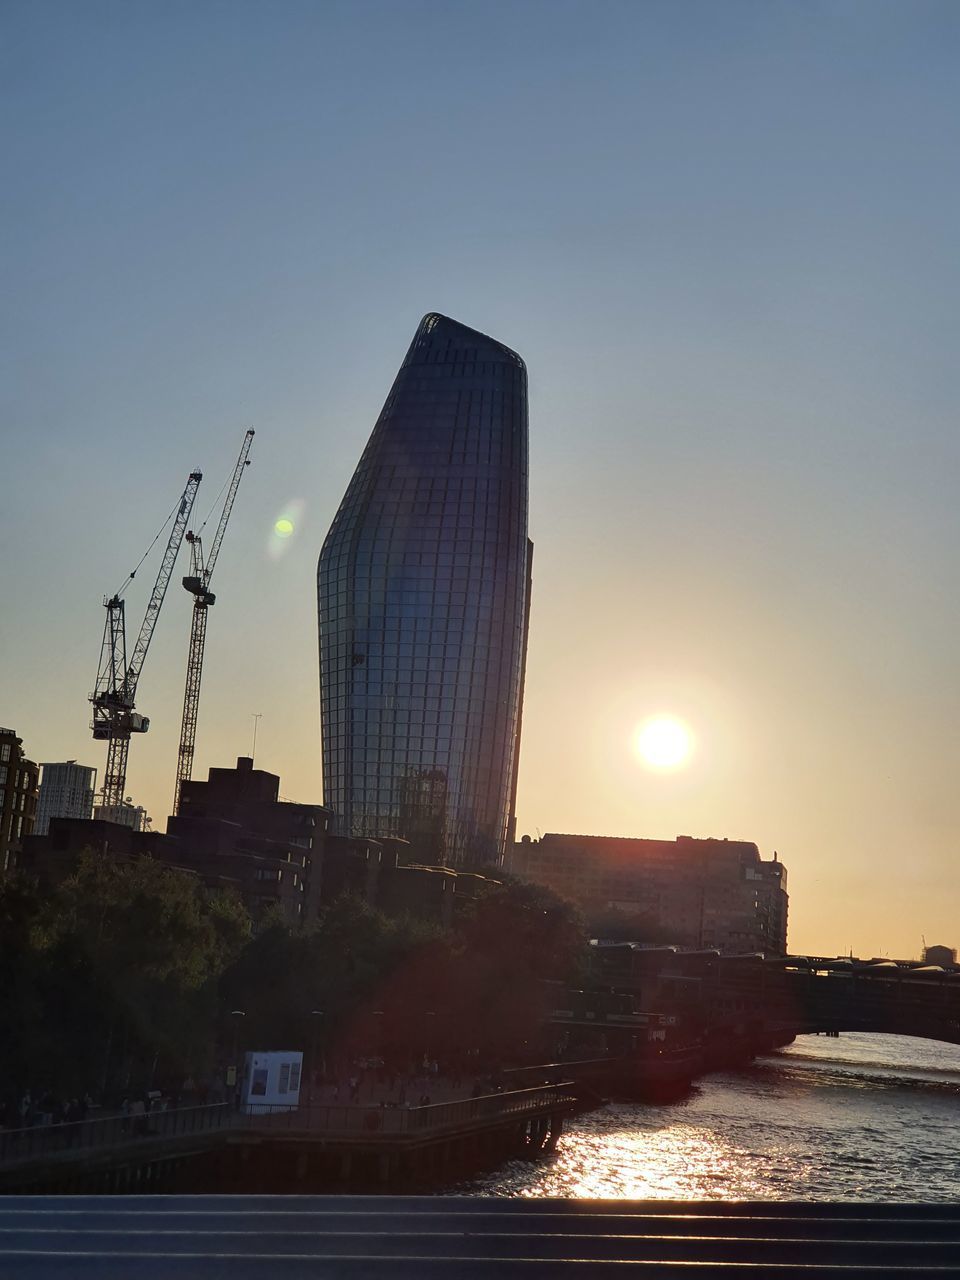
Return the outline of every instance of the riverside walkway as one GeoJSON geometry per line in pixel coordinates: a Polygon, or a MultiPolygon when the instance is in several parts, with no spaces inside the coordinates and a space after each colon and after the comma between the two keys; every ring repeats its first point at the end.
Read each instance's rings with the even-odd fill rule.
{"type": "Polygon", "coordinates": [[[206,1280],[399,1280],[526,1280],[628,1273],[646,1277],[736,1278],[746,1280],[815,1280],[819,1277],[888,1278],[955,1276],[960,1272],[960,1206],[837,1204],[560,1200],[390,1196],[277,1196],[47,1197],[13,1196],[0,1199],[0,1273],[8,1280],[65,1280],[70,1277],[206,1280]]]}
{"type": "MultiPolygon", "coordinates": [[[[562,1117],[576,1107],[576,1100],[565,1084],[550,1084],[414,1106],[389,1106],[384,1103],[302,1105],[292,1109],[266,1106],[243,1112],[225,1103],[23,1129],[0,1131],[0,1191],[41,1190],[46,1180],[53,1179],[53,1189],[72,1168],[106,1169],[123,1165],[126,1179],[141,1179],[135,1169],[154,1169],[166,1158],[188,1152],[195,1155],[231,1147],[233,1151],[296,1152],[298,1159],[311,1154],[342,1157],[336,1167],[348,1177],[352,1154],[382,1157],[376,1177],[386,1182],[413,1167],[400,1161],[415,1153],[442,1148],[448,1161],[455,1155],[454,1147],[506,1134],[515,1142],[541,1151],[554,1143],[562,1128],[562,1117]]],[[[126,1181],[92,1189],[138,1189],[126,1181]]]]}

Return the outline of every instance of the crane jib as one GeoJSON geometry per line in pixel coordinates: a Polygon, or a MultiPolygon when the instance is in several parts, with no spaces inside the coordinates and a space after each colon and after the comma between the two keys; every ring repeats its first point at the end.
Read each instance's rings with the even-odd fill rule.
{"type": "Polygon", "coordinates": [[[158,573],[129,662],[126,658],[125,613],[123,600],[116,596],[104,602],[108,611],[95,690],[91,698],[94,707],[93,738],[108,740],[108,754],[102,791],[103,806],[120,807],[124,802],[127,754],[131,733],[147,732],[150,720],[134,711],[137,685],[202,477],[198,470],[190,474],[177,510],[158,573]]]}
{"type": "Polygon", "coordinates": [[[187,665],[179,751],[173,808],[174,815],[179,813],[182,786],[192,775],[208,608],[214,604],[215,596],[208,590],[242,475],[249,462],[248,456],[255,430],[249,428],[245,435],[224,502],[217,528],[205,562],[200,534],[188,535],[191,548],[191,573],[183,579],[183,587],[194,595],[194,602],[187,665]]]}

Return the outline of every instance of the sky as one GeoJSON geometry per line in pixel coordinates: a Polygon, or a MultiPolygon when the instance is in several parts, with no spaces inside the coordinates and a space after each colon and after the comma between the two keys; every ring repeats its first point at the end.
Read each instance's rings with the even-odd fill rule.
{"type": "MultiPolygon", "coordinates": [[[[958,596],[958,379],[960,7],[948,0],[641,0],[436,2],[432,0],[5,0],[0,7],[0,143],[3,159],[0,345],[0,723],[16,729],[32,759],[105,762],[87,727],[103,622],[102,603],[140,559],[195,466],[205,471],[196,510],[205,516],[233,465],[247,425],[257,433],[214,579],[194,776],[249,752],[258,713],[257,765],[280,774],[285,798],[321,800],[315,578],[319,547],[422,314],[437,309],[516,348],[529,365],[534,586],[518,802],[520,832],[748,838],[787,864],[791,897],[789,945],[797,953],[913,956],[925,941],[960,945],[958,596]],[[689,766],[667,773],[643,768],[631,746],[637,725],[658,712],[682,717],[695,737],[689,766]],[[296,526],[285,541],[272,532],[279,517],[296,526]]],[[[173,793],[190,609],[180,566],[162,613],[137,696],[152,729],[131,744],[128,790],[163,829],[173,793]]],[[[128,593],[131,626],[142,614],[152,576],[145,566],[128,593]]]]}

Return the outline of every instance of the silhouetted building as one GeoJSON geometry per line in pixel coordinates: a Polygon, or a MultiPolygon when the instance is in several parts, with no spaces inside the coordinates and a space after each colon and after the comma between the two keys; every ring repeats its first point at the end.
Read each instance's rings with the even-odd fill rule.
{"type": "Polygon", "coordinates": [[[422,865],[409,861],[413,846],[399,839],[374,840],[365,838],[328,835],[325,839],[320,897],[322,906],[328,906],[344,895],[357,897],[390,916],[411,915],[444,927],[449,926],[456,914],[481,894],[497,885],[498,881],[473,873],[458,872],[446,867],[422,865]]]}
{"type": "Polygon", "coordinates": [[[321,550],[318,581],[324,797],[337,815],[337,831],[345,837],[407,837],[428,861],[473,868],[499,864],[514,833],[515,794],[532,548],[527,539],[527,398],[525,365],[518,355],[497,341],[433,313],[422,320],[321,550]]]}
{"type": "Polygon", "coordinates": [[[19,864],[41,884],[53,886],[72,874],[82,853],[122,861],[147,856],[194,875],[210,889],[235,889],[256,923],[275,910],[290,924],[308,921],[347,894],[391,915],[409,914],[447,926],[457,911],[496,882],[476,874],[418,865],[414,847],[400,838],[339,837],[328,832],[331,815],[325,807],[279,800],[280,777],[254,768],[252,759],[240,757],[234,769],[212,768],[206,782],[194,781],[182,784],[179,815],[169,818],[167,833],[139,831],[123,824],[97,819],[51,818],[47,835],[25,838],[19,864]]]}
{"type": "Polygon", "coordinates": [[[957,957],[957,949],[942,945],[932,945],[924,948],[924,954],[923,959],[925,964],[946,967],[956,965],[957,957]]]}
{"type": "Polygon", "coordinates": [[[87,853],[116,861],[132,860],[138,857],[156,857],[176,866],[173,845],[163,833],[138,831],[129,826],[105,820],[51,817],[46,834],[24,838],[19,867],[42,885],[54,886],[74,873],[80,856],[87,853]]]}
{"type": "Polygon", "coordinates": [[[375,907],[380,870],[384,855],[383,845],[375,840],[362,837],[351,837],[328,835],[324,843],[323,858],[323,872],[320,891],[320,903],[325,906],[344,896],[354,896],[375,907]]]}
{"type": "Polygon", "coordinates": [[[254,768],[252,759],[240,756],[234,769],[210,768],[207,782],[191,781],[182,783],[179,814],[168,819],[167,833],[176,843],[175,860],[195,869],[210,884],[222,878],[236,885],[255,920],[272,907],[279,906],[286,920],[294,922],[314,917],[319,906],[323,843],[331,814],[325,807],[279,800],[279,776],[254,768]]]}
{"type": "Polygon", "coordinates": [[[286,922],[297,923],[317,913],[323,842],[330,813],[322,806],[297,804],[279,800],[279,777],[254,768],[251,759],[240,757],[235,769],[210,769],[207,782],[193,781],[182,784],[180,814],[168,820],[168,833],[141,831],[125,824],[104,820],[52,819],[47,836],[35,836],[25,842],[22,866],[42,883],[55,884],[71,873],[83,851],[118,860],[147,856],[196,875],[208,888],[236,890],[256,923],[271,909],[279,909],[286,922]]]}
{"type": "Polygon", "coordinates": [[[385,913],[393,916],[408,915],[423,918],[446,928],[451,924],[454,916],[458,877],[457,873],[449,868],[434,866],[401,865],[381,867],[377,892],[377,907],[385,913]]]}
{"type": "Polygon", "coordinates": [[[581,906],[596,935],[737,953],[757,951],[785,955],[787,926],[786,868],[775,857],[765,862],[753,842],[678,837],[675,841],[550,834],[535,842],[527,838],[513,846],[506,868],[521,878],[543,885],[581,906]]]}
{"type": "Polygon", "coordinates": [[[16,865],[22,839],[31,835],[35,821],[38,793],[39,766],[26,758],[22,748],[22,740],[12,729],[0,728],[0,871],[10,870],[16,865]]]}
{"type": "Polygon", "coordinates": [[[51,818],[60,817],[90,819],[92,815],[97,772],[95,768],[78,764],[75,760],[64,762],[42,762],[36,820],[33,835],[46,835],[51,818]]]}

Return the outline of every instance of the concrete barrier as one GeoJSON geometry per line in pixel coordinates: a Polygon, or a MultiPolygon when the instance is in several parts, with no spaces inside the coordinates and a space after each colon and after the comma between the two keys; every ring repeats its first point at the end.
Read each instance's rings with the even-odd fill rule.
{"type": "Polygon", "coordinates": [[[67,1276],[192,1280],[272,1277],[319,1280],[424,1276],[476,1280],[605,1274],[610,1265],[646,1276],[740,1277],[791,1280],[795,1277],[922,1277],[960,1274],[960,1206],[711,1202],[508,1200],[460,1197],[350,1196],[212,1196],[10,1196],[0,1199],[0,1272],[6,1279],[57,1280],[67,1276]]]}

